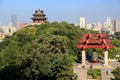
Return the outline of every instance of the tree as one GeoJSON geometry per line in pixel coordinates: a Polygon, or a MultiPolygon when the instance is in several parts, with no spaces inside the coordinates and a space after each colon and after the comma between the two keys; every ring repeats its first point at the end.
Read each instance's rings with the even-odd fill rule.
{"type": "Polygon", "coordinates": [[[76,57],[76,56],[79,51],[76,47],[76,45],[78,42],[80,38],[82,33],[94,33],[94,31],[82,30],[74,25],[73,24],[69,24],[66,22],[60,22],[62,23],[55,22],[51,23],[47,22],[45,24],[37,25],[30,25],[20,30],[15,33],[11,37],[7,38],[2,42],[0,44],[0,79],[5,80],[7,79],[12,80],[56,80],[69,80],[74,76],[73,73],[73,62],[75,61],[76,57]],[[5,73],[6,70],[9,73],[5,73]],[[17,79],[16,77],[17,75],[17,79]]]}
{"type": "Polygon", "coordinates": [[[111,41],[111,44],[114,46],[113,49],[109,49],[109,55],[108,53],[109,57],[110,58],[115,58],[117,56],[115,55],[120,55],[120,41],[117,39],[115,39],[111,41]]]}
{"type": "Polygon", "coordinates": [[[120,80],[120,67],[117,67],[117,68],[113,70],[113,73],[115,77],[115,80],[120,80]]]}
{"type": "MultiPolygon", "coordinates": [[[[70,80],[68,79],[72,78],[73,74],[72,72],[73,72],[72,66],[73,58],[70,58],[70,55],[68,55],[69,51],[66,51],[69,49],[67,49],[68,47],[67,46],[68,42],[66,37],[53,35],[54,36],[46,35],[47,37],[42,36],[37,39],[33,41],[33,45],[31,47],[28,51],[28,55],[30,55],[26,58],[29,58],[31,62],[30,68],[31,66],[32,70],[28,69],[30,70],[27,70],[32,72],[32,76],[35,76],[33,77],[29,77],[32,79],[37,79],[37,78],[41,79],[46,76],[46,78],[53,80],[56,79],[54,80],[60,79],[62,80],[61,78],[63,77],[63,79],[64,80],[64,78],[70,80]],[[40,76],[37,75],[42,75],[40,76]]],[[[31,74],[28,75],[31,76],[31,74]]]]}
{"type": "Polygon", "coordinates": [[[113,34],[118,38],[116,39],[120,39],[120,32],[117,32],[113,34]]]}

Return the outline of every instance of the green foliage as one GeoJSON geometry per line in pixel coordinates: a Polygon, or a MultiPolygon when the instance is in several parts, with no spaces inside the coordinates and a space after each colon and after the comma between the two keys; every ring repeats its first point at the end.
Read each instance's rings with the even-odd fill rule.
{"type": "Polygon", "coordinates": [[[75,56],[77,55],[79,51],[76,47],[77,42],[78,43],[82,33],[95,33],[94,31],[90,31],[81,29],[72,24],[68,24],[67,22],[60,22],[62,23],[55,22],[51,23],[47,22],[44,23],[46,24],[36,25],[30,25],[18,31],[12,36],[7,38],[0,43],[0,79],[3,80],[68,80],[72,79],[73,75],[73,64],[76,58],[75,56]],[[6,72],[7,70],[7,74],[6,72]]]}
{"type": "Polygon", "coordinates": [[[91,79],[100,79],[101,77],[101,73],[100,69],[89,69],[88,72],[88,77],[91,79]]]}
{"type": "MultiPolygon", "coordinates": [[[[98,33],[98,32],[82,29],[79,28],[79,27],[72,24],[68,24],[67,22],[60,22],[62,23],[55,22],[51,23],[47,22],[44,23],[46,24],[38,25],[30,25],[16,32],[13,36],[5,38],[0,44],[0,79],[5,80],[68,80],[72,79],[73,75],[73,70],[72,65],[76,59],[76,55],[81,52],[80,51],[80,50],[76,48],[76,44],[78,43],[80,38],[83,33],[98,33]]],[[[119,54],[120,52],[120,41],[116,39],[115,39],[111,42],[114,46],[114,48],[109,50],[109,58],[114,58],[116,54],[119,54]]],[[[88,74],[92,74],[94,78],[101,73],[97,73],[96,70],[92,70],[94,71],[89,71],[88,74]]],[[[96,50],[98,54],[103,56],[103,50],[99,49],[95,49],[95,52],[96,50]]],[[[92,49],[89,49],[85,51],[88,53],[92,52],[92,49]]],[[[119,33],[115,33],[115,36],[118,36],[119,33]]]]}
{"type": "Polygon", "coordinates": [[[120,39],[120,32],[117,32],[113,34],[115,35],[117,39],[120,39]]]}
{"type": "Polygon", "coordinates": [[[115,78],[115,80],[120,80],[120,67],[116,67],[118,68],[114,69],[112,73],[114,74],[115,78]]]}
{"type": "Polygon", "coordinates": [[[11,40],[11,37],[6,37],[6,39],[1,42],[0,45],[0,51],[6,47],[7,46],[8,46],[11,40]]]}
{"type": "Polygon", "coordinates": [[[120,40],[116,39],[114,39],[113,41],[112,39],[112,44],[117,47],[120,48],[120,40]]]}
{"type": "Polygon", "coordinates": [[[60,36],[56,35],[58,36],[54,35],[43,35],[33,41],[32,49],[30,49],[31,51],[30,52],[34,51],[35,49],[36,51],[36,53],[40,54],[44,53],[42,54],[52,53],[56,54],[59,53],[60,54],[69,53],[68,48],[68,42],[69,42],[68,38],[67,38],[64,36],[60,36]],[[45,36],[47,37],[44,37],[45,36]]]}
{"type": "Polygon", "coordinates": [[[116,55],[120,55],[120,40],[116,39],[115,39],[111,41],[111,43],[114,47],[114,48],[109,50],[109,55],[108,53],[109,57],[110,58],[116,58],[116,55]]]}
{"type": "Polygon", "coordinates": [[[22,79],[20,79],[22,72],[20,72],[20,67],[19,67],[16,65],[10,65],[5,67],[3,68],[5,69],[1,69],[0,72],[0,79],[3,80],[14,80],[12,79],[17,80],[25,80],[21,78],[22,79]]]}

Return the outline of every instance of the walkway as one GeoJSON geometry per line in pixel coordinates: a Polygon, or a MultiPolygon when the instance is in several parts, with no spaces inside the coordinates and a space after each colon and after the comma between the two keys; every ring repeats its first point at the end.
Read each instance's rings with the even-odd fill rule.
{"type": "Polygon", "coordinates": [[[106,69],[102,69],[101,71],[102,75],[102,80],[113,80],[114,78],[113,74],[112,73],[108,74],[106,74],[107,69],[106,71],[106,69]]]}
{"type": "Polygon", "coordinates": [[[77,68],[76,71],[76,73],[78,76],[77,80],[87,80],[87,69],[77,68]]]}
{"type": "MultiPolygon", "coordinates": [[[[117,67],[118,66],[120,66],[120,62],[113,62],[109,61],[109,65],[111,65],[106,67],[99,63],[95,64],[94,63],[92,68],[95,69],[100,69],[101,70],[102,80],[114,80],[114,77],[112,73],[111,72],[108,76],[106,73],[106,70],[110,70],[111,71],[117,67]]],[[[76,80],[88,80],[87,77],[87,70],[91,68],[90,67],[91,63],[87,62],[86,61],[87,64],[85,68],[81,67],[83,66],[79,64],[75,64],[74,70],[75,68],[74,73],[76,73],[78,75],[78,79],[76,80]]]]}

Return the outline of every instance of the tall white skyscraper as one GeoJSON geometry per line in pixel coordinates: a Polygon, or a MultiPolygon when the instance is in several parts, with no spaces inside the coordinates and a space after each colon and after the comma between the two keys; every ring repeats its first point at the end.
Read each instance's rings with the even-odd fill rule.
{"type": "Polygon", "coordinates": [[[107,17],[106,20],[106,26],[107,26],[106,30],[108,31],[112,31],[112,28],[111,17],[107,17]]]}
{"type": "Polygon", "coordinates": [[[80,28],[85,28],[85,18],[84,17],[80,17],[80,28]]]}
{"type": "Polygon", "coordinates": [[[111,27],[111,19],[112,18],[108,17],[107,16],[106,21],[109,27],[110,25],[111,27]]]}

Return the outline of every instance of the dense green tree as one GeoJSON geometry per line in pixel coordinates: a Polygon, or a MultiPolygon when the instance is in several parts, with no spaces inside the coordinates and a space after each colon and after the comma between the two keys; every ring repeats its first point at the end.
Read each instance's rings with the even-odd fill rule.
{"type": "MultiPolygon", "coordinates": [[[[32,47],[27,51],[29,52],[27,52],[29,56],[26,58],[29,58],[31,62],[30,68],[31,66],[32,70],[28,70],[29,73],[29,71],[33,72],[32,75],[32,76],[37,77],[34,79],[42,79],[44,77],[48,78],[48,80],[50,80],[51,77],[51,80],[61,78],[63,77],[63,79],[64,80],[64,78],[69,80],[71,77],[72,79],[73,73],[72,73],[73,71],[72,66],[73,58],[70,58],[70,55],[66,55],[69,53],[67,45],[68,43],[67,38],[62,36],[58,36],[52,35],[54,36],[46,35],[48,37],[41,36],[35,40],[34,39],[32,47]],[[37,76],[40,75],[42,76],[37,76]]],[[[33,79],[33,77],[29,78],[32,79],[33,79]]],[[[31,75],[32,74],[28,75],[31,76],[31,75]]],[[[26,71],[27,73],[27,70],[26,71]]]]}
{"type": "Polygon", "coordinates": [[[81,38],[82,33],[96,33],[96,32],[83,29],[81,29],[78,27],[72,24],[68,24],[67,22],[60,22],[62,23],[55,22],[51,23],[47,22],[44,23],[46,24],[36,25],[30,25],[20,30],[19,30],[10,37],[5,38],[0,44],[0,79],[3,80],[47,80],[70,80],[74,76],[73,71],[73,64],[76,59],[76,55],[81,51],[76,48],[76,44],[79,42],[80,36],[81,38]],[[7,74],[6,72],[7,70],[7,74]]]}
{"type": "Polygon", "coordinates": [[[56,35],[58,36],[54,35],[50,36],[52,35],[43,35],[41,36],[35,40],[33,42],[33,46],[31,47],[33,47],[30,52],[34,51],[35,49],[36,53],[42,53],[40,54],[44,53],[42,54],[52,53],[56,54],[59,53],[60,54],[69,53],[68,48],[68,43],[69,41],[67,37],[63,36],[60,36],[56,35]],[[45,36],[47,37],[44,37],[45,36]]]}
{"type": "Polygon", "coordinates": [[[120,40],[116,39],[113,39],[111,42],[112,45],[114,46],[113,49],[109,49],[109,58],[116,58],[116,55],[120,55],[120,40]]]}
{"type": "Polygon", "coordinates": [[[115,80],[120,80],[120,67],[117,67],[117,68],[113,70],[113,73],[115,77],[115,80]]]}
{"type": "Polygon", "coordinates": [[[4,47],[6,48],[1,51],[0,60],[1,58],[0,63],[0,67],[1,67],[14,63],[18,64],[20,61],[21,55],[19,53],[19,48],[20,50],[19,46],[18,46],[16,41],[12,40],[7,47],[4,47]]]}
{"type": "Polygon", "coordinates": [[[114,41],[113,39],[111,43],[115,46],[119,48],[120,48],[120,40],[116,39],[114,39],[114,41]]]}
{"type": "Polygon", "coordinates": [[[115,35],[117,39],[120,39],[120,32],[117,32],[113,34],[115,35]]]}

